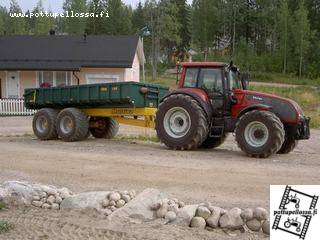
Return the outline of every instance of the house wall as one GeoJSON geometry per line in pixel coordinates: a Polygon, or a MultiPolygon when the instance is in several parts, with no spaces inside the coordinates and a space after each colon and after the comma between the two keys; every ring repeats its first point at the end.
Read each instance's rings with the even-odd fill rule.
{"type": "Polygon", "coordinates": [[[0,71],[1,87],[1,96],[2,98],[6,97],[6,75],[5,71],[0,71]]]}
{"type": "Polygon", "coordinates": [[[36,71],[20,71],[20,95],[21,99],[23,97],[24,89],[28,88],[32,88],[36,87],[37,76],[36,75],[36,71]]]}
{"type": "Polygon", "coordinates": [[[133,63],[132,68],[126,68],[125,71],[125,77],[126,81],[132,81],[139,82],[140,80],[140,64],[139,59],[137,54],[136,52],[133,63]]]}
{"type": "MultiPolygon", "coordinates": [[[[114,75],[119,77],[119,81],[125,81],[124,75],[125,69],[121,68],[82,68],[80,72],[75,72],[75,75],[78,76],[79,80],[80,80],[80,84],[87,84],[87,75],[110,75],[114,76],[114,75]]],[[[77,83],[77,78],[76,78],[73,76],[72,75],[73,80],[73,84],[76,85],[77,83]]]]}

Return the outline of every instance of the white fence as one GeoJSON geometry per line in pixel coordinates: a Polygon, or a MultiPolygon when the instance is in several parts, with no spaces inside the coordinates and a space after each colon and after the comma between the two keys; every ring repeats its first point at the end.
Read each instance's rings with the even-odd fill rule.
{"type": "Polygon", "coordinates": [[[4,99],[0,99],[0,116],[21,116],[32,115],[36,112],[34,110],[30,110],[25,108],[24,105],[24,100],[22,99],[10,99],[6,98],[4,99]]]}

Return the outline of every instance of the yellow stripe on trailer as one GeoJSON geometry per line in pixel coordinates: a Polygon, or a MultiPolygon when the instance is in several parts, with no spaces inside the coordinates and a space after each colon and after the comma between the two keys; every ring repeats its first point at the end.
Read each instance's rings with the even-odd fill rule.
{"type": "Polygon", "coordinates": [[[119,123],[123,124],[136,126],[141,127],[154,128],[155,126],[155,117],[157,109],[158,108],[90,108],[86,109],[80,109],[89,116],[94,117],[111,117],[119,123]]]}

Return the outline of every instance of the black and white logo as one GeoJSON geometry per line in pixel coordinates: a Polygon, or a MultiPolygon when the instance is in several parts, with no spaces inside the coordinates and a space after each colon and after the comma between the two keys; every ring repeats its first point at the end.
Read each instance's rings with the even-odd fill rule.
{"type": "Polygon", "coordinates": [[[270,240],[292,240],[296,239],[315,240],[319,240],[320,230],[320,215],[318,215],[318,210],[317,205],[320,192],[320,185],[295,185],[291,186],[279,185],[270,185],[270,213],[271,227],[270,240]]]}

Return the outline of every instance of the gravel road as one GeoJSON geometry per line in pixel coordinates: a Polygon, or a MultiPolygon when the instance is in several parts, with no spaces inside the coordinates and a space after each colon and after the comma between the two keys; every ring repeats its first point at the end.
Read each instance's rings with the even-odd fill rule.
{"type": "MultiPolygon", "coordinates": [[[[276,155],[266,159],[247,158],[237,147],[231,135],[225,144],[214,150],[201,150],[184,152],[168,150],[165,146],[159,143],[128,140],[99,140],[91,138],[83,142],[67,143],[59,141],[38,141],[31,133],[31,118],[0,118],[0,182],[7,180],[25,180],[68,187],[75,192],[94,190],[115,190],[134,189],[140,191],[148,187],[157,188],[188,203],[196,203],[207,201],[228,209],[235,206],[243,208],[261,206],[269,209],[269,184],[320,184],[319,172],[320,168],[320,130],[312,130],[312,138],[308,141],[301,141],[298,147],[289,155],[276,155]]],[[[154,131],[130,127],[121,126],[120,135],[155,135],[154,131]]]]}

